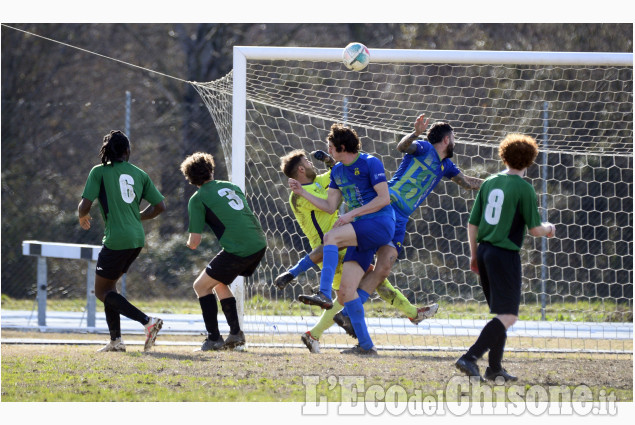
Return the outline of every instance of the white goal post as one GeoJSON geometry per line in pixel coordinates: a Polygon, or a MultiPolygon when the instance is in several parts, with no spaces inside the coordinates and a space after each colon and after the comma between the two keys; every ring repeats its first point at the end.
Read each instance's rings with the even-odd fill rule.
{"type": "MultiPolygon", "coordinates": [[[[411,130],[415,114],[425,113],[433,120],[449,120],[457,134],[457,165],[465,174],[483,178],[500,168],[495,147],[507,132],[526,132],[541,142],[541,155],[527,177],[536,189],[542,213],[566,232],[563,239],[545,244],[529,236],[524,255],[523,306],[538,305],[546,322],[536,325],[522,319],[516,327],[519,350],[571,350],[632,352],[632,77],[633,53],[467,51],[370,49],[370,64],[363,72],[347,71],[341,63],[342,48],[261,47],[235,46],[232,72],[222,79],[207,83],[192,82],[210,111],[221,140],[230,179],[245,191],[252,207],[264,226],[271,245],[263,268],[245,282],[240,276],[232,285],[246,331],[267,337],[277,333],[300,333],[317,320],[318,311],[307,308],[298,321],[245,311],[246,298],[261,297],[265,307],[268,298],[293,302],[294,295],[316,285],[316,273],[299,281],[291,293],[278,294],[271,286],[275,275],[296,262],[304,253],[303,236],[289,214],[288,191],[275,160],[290,149],[324,149],[326,132],[332,122],[347,122],[362,136],[362,150],[381,157],[389,174],[394,173],[401,158],[394,153],[394,141],[411,130]],[[544,317],[550,306],[567,304],[565,317],[544,317]],[[577,338],[599,339],[598,335],[618,341],[605,344],[570,341],[577,338]],[[551,337],[560,339],[554,346],[539,339],[551,337]],[[605,315],[599,319],[594,316],[597,303],[605,315]]],[[[390,281],[416,304],[440,300],[448,303],[446,311],[414,328],[397,315],[367,320],[376,333],[389,335],[387,345],[462,349],[466,342],[453,342],[452,337],[473,336],[488,314],[476,280],[465,266],[469,253],[464,228],[474,196],[444,181],[413,215],[404,244],[411,245],[393,270],[390,281]],[[473,301],[479,305],[479,319],[464,320],[449,307],[473,301]]],[[[342,337],[335,328],[332,335],[342,337]]]]}

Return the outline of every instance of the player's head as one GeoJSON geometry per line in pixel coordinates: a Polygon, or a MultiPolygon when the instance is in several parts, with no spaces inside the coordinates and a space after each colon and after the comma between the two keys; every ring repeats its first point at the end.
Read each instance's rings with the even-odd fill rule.
{"type": "Polygon", "coordinates": [[[446,151],[446,158],[452,158],[455,144],[454,139],[454,133],[453,129],[449,123],[441,121],[432,124],[427,133],[427,139],[432,145],[442,142],[447,138],[448,144],[446,151]]]}
{"type": "Polygon", "coordinates": [[[332,145],[336,152],[340,153],[344,152],[351,153],[357,153],[361,148],[361,142],[356,132],[352,129],[341,124],[333,124],[327,137],[327,141],[329,142],[329,146],[332,145]]]}
{"type": "Polygon", "coordinates": [[[307,158],[306,152],[302,149],[297,149],[289,153],[281,158],[281,170],[287,177],[297,179],[299,171],[303,171],[306,176],[309,180],[313,181],[317,175],[311,162],[307,158]]]}
{"type": "Polygon", "coordinates": [[[534,138],[523,134],[511,133],[506,136],[500,144],[499,149],[499,155],[503,162],[510,168],[517,170],[523,170],[532,165],[538,154],[538,146],[534,138]]]}
{"type": "Polygon", "coordinates": [[[110,133],[104,136],[102,145],[99,154],[103,165],[107,164],[108,162],[123,161],[127,161],[130,153],[130,144],[129,140],[125,134],[118,130],[111,130],[110,133]]]}
{"type": "Polygon", "coordinates": [[[213,179],[214,168],[215,166],[213,155],[202,152],[197,152],[187,157],[181,164],[180,169],[181,171],[190,184],[197,186],[201,186],[206,182],[213,179]]]}

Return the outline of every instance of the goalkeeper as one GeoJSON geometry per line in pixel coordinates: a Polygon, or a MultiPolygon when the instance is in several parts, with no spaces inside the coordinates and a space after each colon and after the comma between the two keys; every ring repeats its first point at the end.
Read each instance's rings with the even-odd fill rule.
{"type": "MultiPolygon", "coordinates": [[[[330,214],[319,209],[305,199],[291,192],[290,203],[294,214],[302,230],[309,239],[312,251],[288,271],[278,276],[275,281],[276,286],[281,289],[299,274],[322,262],[322,249],[323,237],[333,226],[338,217],[338,211],[330,214]]],[[[330,181],[330,170],[318,176],[313,165],[308,159],[304,150],[295,150],[281,158],[281,169],[287,177],[298,180],[307,191],[318,197],[326,199],[328,186],[330,181]]],[[[426,307],[418,309],[408,301],[406,297],[385,279],[376,290],[380,297],[400,310],[414,322],[420,316],[419,310],[433,308],[436,312],[436,306],[426,307]]],[[[302,341],[312,353],[319,353],[319,339],[324,331],[334,324],[333,316],[344,308],[336,299],[333,303],[333,309],[324,310],[318,323],[311,329],[301,336],[302,341]]],[[[338,293],[342,270],[342,262],[346,249],[339,250],[339,259],[333,282],[333,289],[338,293]]],[[[312,154],[317,160],[324,161],[330,168],[336,163],[329,155],[322,151],[317,151],[312,154]]]]}

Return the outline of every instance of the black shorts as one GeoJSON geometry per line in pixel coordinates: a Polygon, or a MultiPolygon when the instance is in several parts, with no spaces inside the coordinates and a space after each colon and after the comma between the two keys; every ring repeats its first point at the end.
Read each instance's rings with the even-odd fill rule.
{"type": "Polygon", "coordinates": [[[248,277],[253,274],[264,256],[266,247],[256,253],[246,257],[241,257],[222,250],[212,259],[206,268],[206,274],[212,278],[226,285],[230,285],[238,275],[248,277]]]}
{"type": "Polygon", "coordinates": [[[477,259],[480,277],[480,282],[490,309],[490,312],[496,314],[511,314],[518,316],[521,293],[522,279],[522,272],[520,256],[519,252],[496,247],[488,243],[480,243],[477,252],[477,259]]]}
{"type": "Polygon", "coordinates": [[[111,280],[117,280],[123,274],[127,272],[130,266],[138,256],[141,251],[141,247],[132,249],[116,250],[112,250],[104,246],[103,245],[98,257],[96,269],[96,274],[104,278],[111,280]]]}

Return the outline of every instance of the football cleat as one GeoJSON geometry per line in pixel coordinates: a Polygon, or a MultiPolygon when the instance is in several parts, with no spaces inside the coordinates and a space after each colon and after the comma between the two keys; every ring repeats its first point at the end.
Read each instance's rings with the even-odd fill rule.
{"type": "Polygon", "coordinates": [[[218,340],[211,340],[208,338],[206,338],[202,345],[199,349],[193,350],[197,352],[200,351],[214,351],[222,349],[225,341],[223,339],[221,335],[218,340]]]}
{"type": "Polygon", "coordinates": [[[245,336],[243,332],[244,331],[239,331],[237,334],[233,335],[232,334],[228,335],[227,339],[226,339],[222,348],[225,349],[233,349],[239,346],[244,346],[246,342],[245,336]]]}
{"type": "Polygon", "coordinates": [[[333,318],[334,322],[339,326],[344,329],[347,334],[353,338],[357,339],[356,334],[349,317],[344,315],[340,310],[333,318]]]}
{"type": "Polygon", "coordinates": [[[479,381],[483,382],[485,381],[481,375],[478,367],[476,363],[463,356],[457,360],[455,364],[456,368],[467,375],[469,377],[478,377],[479,381]]]}
{"type": "Polygon", "coordinates": [[[311,335],[310,331],[308,331],[303,334],[302,333],[301,339],[303,343],[304,343],[311,353],[320,353],[320,344],[318,340],[311,335]]]}
{"type": "Polygon", "coordinates": [[[144,346],[144,351],[148,351],[155,343],[156,337],[161,328],[162,328],[163,322],[160,318],[150,318],[149,322],[144,326],[146,338],[144,346]]]}
{"type": "Polygon", "coordinates": [[[283,289],[288,283],[292,282],[295,278],[291,273],[287,271],[277,276],[274,282],[275,286],[279,289],[283,289]]]}
{"type": "Polygon", "coordinates": [[[127,351],[125,345],[121,339],[122,338],[118,338],[114,340],[110,340],[108,344],[97,351],[98,352],[123,352],[127,351]]]}
{"type": "Polygon", "coordinates": [[[333,301],[328,297],[324,294],[320,292],[312,295],[301,295],[297,298],[301,302],[308,305],[315,305],[327,310],[330,310],[333,306],[333,301]]]}
{"type": "Polygon", "coordinates": [[[439,306],[437,303],[433,303],[433,304],[419,308],[417,310],[417,316],[413,318],[408,318],[413,324],[417,325],[423,320],[431,318],[435,315],[438,310],[439,306]]]}
{"type": "Polygon", "coordinates": [[[378,356],[378,353],[376,347],[374,346],[367,350],[363,349],[360,345],[355,345],[354,347],[347,349],[341,351],[342,354],[352,354],[364,356],[378,356]]]}
{"type": "Polygon", "coordinates": [[[517,377],[509,374],[505,369],[501,368],[501,370],[497,372],[493,372],[493,370],[489,367],[487,367],[485,372],[484,375],[485,379],[493,381],[495,381],[497,377],[502,377],[505,382],[509,382],[516,381],[519,379],[517,377]]]}

